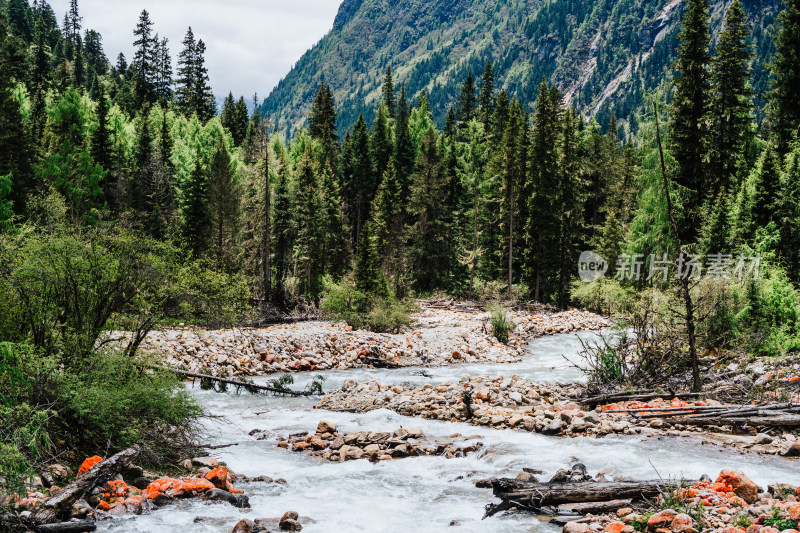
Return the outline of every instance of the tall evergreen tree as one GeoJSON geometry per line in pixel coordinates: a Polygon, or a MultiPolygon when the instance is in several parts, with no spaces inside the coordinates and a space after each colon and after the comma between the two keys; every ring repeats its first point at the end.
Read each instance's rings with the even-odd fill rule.
{"type": "Polygon", "coordinates": [[[342,211],[342,202],[340,189],[334,177],[333,171],[328,167],[323,171],[320,184],[320,225],[323,254],[323,270],[337,277],[342,276],[348,268],[349,256],[349,235],[342,211]]]}
{"type": "Polygon", "coordinates": [[[373,235],[372,222],[368,221],[364,225],[362,233],[362,238],[356,258],[354,277],[357,289],[370,296],[384,297],[388,296],[388,291],[386,281],[380,267],[380,258],[377,252],[375,242],[373,235]]]}
{"type": "Polygon", "coordinates": [[[672,153],[678,164],[676,183],[686,189],[688,197],[685,207],[685,220],[680,230],[682,242],[692,242],[700,226],[702,194],[706,190],[705,169],[704,163],[708,129],[705,120],[709,98],[709,57],[708,0],[687,0],[683,20],[677,59],[674,67],[676,74],[671,119],[671,143],[672,153]]]}
{"type": "Polygon", "coordinates": [[[411,181],[414,170],[415,154],[414,147],[409,128],[409,110],[406,95],[405,85],[401,84],[400,97],[397,105],[395,134],[394,157],[394,164],[400,188],[400,202],[403,220],[405,221],[411,181]]]}
{"type": "Polygon", "coordinates": [[[387,67],[387,68],[382,89],[382,100],[387,109],[389,117],[394,118],[396,117],[395,95],[395,89],[392,74],[391,67],[387,67]]]}
{"type": "Polygon", "coordinates": [[[475,84],[471,72],[469,72],[465,81],[461,89],[461,92],[458,100],[456,113],[458,121],[463,124],[467,123],[471,120],[476,117],[477,109],[475,84]]]}
{"type": "MultiPolygon", "coordinates": [[[[393,145],[388,114],[388,109],[382,104],[378,109],[376,118],[373,124],[372,131],[370,137],[370,147],[374,169],[374,176],[381,178],[391,160],[393,149],[393,145]]],[[[380,184],[378,180],[376,187],[380,184]]]]}
{"type": "Polygon", "coordinates": [[[290,189],[288,165],[286,161],[284,151],[279,151],[278,157],[277,177],[274,198],[274,206],[271,226],[274,230],[274,243],[272,247],[274,256],[273,267],[276,282],[275,289],[275,295],[277,303],[282,303],[284,295],[284,280],[289,270],[292,257],[292,244],[295,238],[294,199],[290,189]]]}
{"type": "Polygon", "coordinates": [[[135,52],[132,64],[136,70],[135,87],[136,94],[139,105],[155,101],[155,84],[158,60],[158,39],[152,35],[153,25],[147,10],[143,10],[140,15],[138,23],[133,33],[136,38],[134,42],[135,52]]]}
{"type": "Polygon", "coordinates": [[[321,82],[320,84],[308,118],[309,128],[309,133],[311,137],[319,141],[322,147],[324,161],[332,168],[336,167],[338,152],[338,137],[336,131],[336,120],[335,101],[330,86],[321,82]]]}
{"type": "Polygon", "coordinates": [[[484,129],[487,133],[491,133],[491,127],[495,109],[495,82],[491,59],[488,59],[483,73],[479,99],[479,120],[484,124],[484,129]]]}
{"type": "MultiPolygon", "coordinates": [[[[108,127],[108,104],[102,83],[99,88],[96,111],[98,125],[92,136],[91,149],[91,153],[95,161],[108,171],[111,167],[111,146],[110,133],[108,127]]],[[[106,190],[105,193],[107,200],[110,192],[106,190]]]]}
{"type": "Polygon", "coordinates": [[[374,175],[370,152],[369,136],[363,114],[358,120],[354,128],[351,138],[343,155],[343,176],[343,195],[347,202],[348,219],[353,232],[352,239],[354,249],[358,250],[361,229],[369,216],[369,206],[374,196],[377,185],[374,175]]]}
{"type": "Polygon", "coordinates": [[[709,112],[709,120],[711,127],[709,134],[709,177],[704,191],[706,200],[716,199],[722,192],[723,196],[737,187],[747,166],[746,154],[750,141],[750,130],[753,94],[748,82],[751,76],[749,64],[753,53],[748,43],[749,30],[745,13],[740,0],[735,0],[728,8],[724,28],[720,35],[711,69],[711,94],[709,112]]]}
{"type": "Polygon", "coordinates": [[[800,124],[800,0],[783,0],[784,8],[779,14],[776,23],[777,31],[774,37],[776,52],[771,66],[772,74],[772,91],[770,95],[770,115],[772,128],[777,139],[780,154],[787,152],[793,139],[797,137],[800,124]]]}
{"type": "Polygon", "coordinates": [[[195,157],[194,167],[187,183],[183,183],[182,221],[184,237],[189,248],[197,257],[202,256],[208,248],[212,227],[212,217],[209,209],[207,183],[207,175],[201,164],[199,153],[195,157]]]}
{"type": "Polygon", "coordinates": [[[306,143],[305,148],[298,163],[296,171],[296,211],[297,235],[295,243],[295,252],[301,289],[306,294],[316,293],[318,289],[318,282],[320,257],[319,220],[320,211],[319,204],[318,184],[314,168],[314,157],[311,143],[306,143]]]}
{"type": "Polygon", "coordinates": [[[395,292],[400,288],[404,256],[404,237],[403,214],[401,199],[401,188],[393,162],[390,161],[385,171],[376,196],[372,205],[375,247],[377,254],[382,260],[383,271],[395,292]]]}
{"type": "Polygon", "coordinates": [[[227,269],[231,267],[231,259],[228,251],[230,247],[226,244],[235,238],[236,221],[238,214],[240,193],[238,183],[232,167],[231,157],[222,139],[218,139],[214,148],[208,173],[207,187],[209,208],[213,222],[214,230],[213,238],[215,255],[219,266],[227,269]]]}

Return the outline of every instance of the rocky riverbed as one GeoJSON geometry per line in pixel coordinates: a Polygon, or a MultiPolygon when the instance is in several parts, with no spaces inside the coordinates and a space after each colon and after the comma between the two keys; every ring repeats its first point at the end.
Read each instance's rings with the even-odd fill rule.
{"type": "MultiPolygon", "coordinates": [[[[456,383],[448,382],[417,387],[391,386],[375,381],[358,383],[352,380],[346,381],[340,389],[325,396],[317,405],[318,409],[364,412],[386,408],[406,416],[456,422],[464,422],[500,429],[513,429],[550,435],[570,437],[580,436],[599,437],[610,435],[637,435],[643,438],[684,437],[699,439],[706,443],[732,447],[750,452],[796,456],[800,455],[800,440],[795,432],[771,428],[759,433],[755,428],[733,431],[730,427],[685,425],[668,419],[644,419],[615,405],[598,406],[591,410],[583,409],[578,402],[585,393],[585,386],[577,384],[539,384],[513,376],[509,378],[482,376],[472,377],[466,376],[456,383]]],[[[675,400],[652,404],[666,407],[685,408],[686,402],[675,400]]],[[[719,407],[720,402],[713,400],[692,403],[719,407]]]]}
{"type": "Polygon", "coordinates": [[[602,329],[611,325],[608,319],[592,313],[577,310],[548,314],[530,314],[520,311],[510,311],[510,317],[517,326],[507,345],[500,343],[491,334],[487,313],[425,308],[412,316],[414,322],[408,330],[398,334],[378,334],[365,331],[356,331],[342,323],[320,321],[281,325],[264,328],[241,328],[211,331],[191,327],[162,329],[150,333],[143,344],[144,349],[156,354],[170,367],[217,376],[256,376],[291,372],[378,367],[436,366],[470,363],[509,363],[519,361],[528,340],[542,336],[577,331],[602,329]]]}
{"type": "Polygon", "coordinates": [[[698,531],[728,533],[796,533],[800,519],[800,506],[797,487],[784,484],[770,485],[767,490],[759,487],[742,472],[735,470],[723,470],[714,482],[707,478],[687,487],[673,489],[655,500],[654,505],[636,506],[624,505],[613,513],[593,515],[567,522],[563,529],[564,533],[633,533],[637,531],[649,533],[694,533],[698,531]]]}
{"type": "Polygon", "coordinates": [[[277,446],[297,452],[303,452],[335,462],[362,459],[368,459],[373,462],[412,457],[436,455],[447,458],[461,458],[484,447],[479,436],[467,437],[460,434],[454,434],[444,438],[431,438],[418,428],[399,428],[389,432],[365,432],[338,433],[337,425],[321,420],[314,435],[302,432],[279,438],[277,446]]]}

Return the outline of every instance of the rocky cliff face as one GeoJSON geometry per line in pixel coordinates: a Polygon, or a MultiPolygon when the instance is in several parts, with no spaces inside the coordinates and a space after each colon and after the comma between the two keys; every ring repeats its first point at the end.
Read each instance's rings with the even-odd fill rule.
{"type": "MultiPolygon", "coordinates": [[[[498,85],[510,91],[531,107],[542,78],[557,84],[571,104],[605,124],[613,110],[627,129],[636,127],[635,120],[628,121],[641,106],[644,93],[669,76],[677,42],[682,6],[681,0],[550,0],[344,0],[329,34],[303,56],[265,101],[265,112],[291,133],[302,127],[320,81],[331,84],[338,104],[340,134],[351,127],[362,112],[370,121],[387,66],[396,72],[396,84],[404,83],[410,95],[417,96],[426,89],[435,117],[442,122],[468,72],[479,79],[487,59],[493,60],[498,85]]],[[[746,0],[744,4],[751,22],[755,52],[753,87],[760,96],[769,87],[764,65],[774,52],[769,32],[779,8],[778,0],[746,0]]],[[[725,0],[712,0],[712,31],[717,34],[724,18],[725,0]]]]}

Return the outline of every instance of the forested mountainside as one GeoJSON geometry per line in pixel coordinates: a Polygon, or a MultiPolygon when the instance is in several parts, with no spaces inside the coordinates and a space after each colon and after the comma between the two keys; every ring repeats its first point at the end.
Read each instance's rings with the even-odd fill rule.
{"type": "MultiPolygon", "coordinates": [[[[488,58],[492,60],[499,86],[529,105],[534,102],[543,77],[558,87],[568,102],[586,116],[595,116],[604,126],[614,111],[624,132],[639,129],[634,114],[642,107],[643,95],[670,74],[670,65],[674,61],[682,7],[681,0],[601,0],[594,2],[576,0],[344,0],[330,32],[302,57],[264,102],[264,113],[277,120],[279,128],[293,134],[303,125],[320,81],[332,85],[338,106],[340,135],[352,127],[362,112],[370,123],[387,66],[393,68],[396,84],[404,83],[410,97],[416,97],[425,89],[437,124],[443,125],[448,110],[468,73],[479,77],[488,58]]],[[[762,112],[769,80],[765,66],[775,49],[769,32],[780,4],[774,0],[745,0],[744,5],[752,32],[751,40],[755,51],[752,81],[758,113],[762,112]]],[[[711,32],[716,38],[721,28],[726,0],[711,1],[711,32]]]]}

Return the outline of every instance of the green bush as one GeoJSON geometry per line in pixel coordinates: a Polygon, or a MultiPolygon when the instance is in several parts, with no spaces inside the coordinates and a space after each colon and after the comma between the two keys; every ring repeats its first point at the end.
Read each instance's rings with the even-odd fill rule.
{"type": "Polygon", "coordinates": [[[174,285],[169,288],[169,298],[166,313],[170,317],[192,323],[209,327],[230,327],[251,317],[253,309],[250,303],[250,291],[244,275],[240,273],[232,275],[218,271],[209,261],[201,260],[188,261],[179,268],[174,285]]]}
{"type": "Polygon", "coordinates": [[[515,330],[516,325],[508,316],[508,309],[498,304],[491,304],[487,307],[490,317],[490,323],[492,327],[492,334],[497,340],[503,343],[508,343],[509,335],[515,330]]]}
{"type": "Polygon", "coordinates": [[[575,280],[571,292],[571,296],[580,306],[600,314],[606,310],[617,315],[625,315],[630,313],[634,302],[629,289],[622,287],[618,281],[613,279],[602,278],[589,283],[575,280]]]}
{"type": "Polygon", "coordinates": [[[397,332],[411,323],[410,313],[416,309],[416,304],[398,300],[391,295],[387,298],[370,296],[357,289],[355,283],[350,279],[345,279],[339,282],[335,282],[328,277],[323,280],[323,296],[319,307],[321,315],[334,320],[341,320],[346,322],[355,329],[362,329],[377,332],[397,332]]]}

